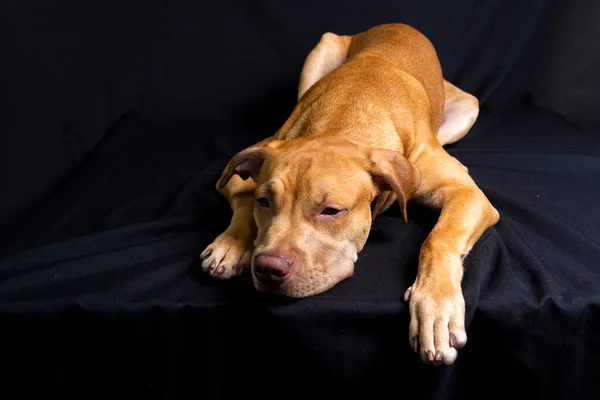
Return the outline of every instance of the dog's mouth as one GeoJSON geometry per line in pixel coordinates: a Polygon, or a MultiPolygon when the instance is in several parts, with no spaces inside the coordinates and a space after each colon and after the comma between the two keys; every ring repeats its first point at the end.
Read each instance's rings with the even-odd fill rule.
{"type": "Polygon", "coordinates": [[[305,271],[299,270],[295,271],[286,279],[276,283],[270,282],[261,282],[257,277],[254,271],[254,266],[252,269],[252,277],[255,288],[261,292],[266,292],[287,297],[296,298],[303,298],[318,295],[329,290],[341,282],[351,277],[354,272],[354,260],[348,260],[342,264],[330,269],[330,273],[319,271],[305,271]]]}

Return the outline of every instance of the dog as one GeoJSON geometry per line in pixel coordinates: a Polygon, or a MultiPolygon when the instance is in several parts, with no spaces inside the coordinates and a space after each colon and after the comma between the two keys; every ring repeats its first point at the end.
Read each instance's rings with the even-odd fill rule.
{"type": "Polygon", "coordinates": [[[384,24],[349,37],[326,32],[304,62],[298,88],[298,101],[291,115],[273,136],[239,152],[229,161],[216,185],[217,190],[230,202],[233,213],[229,227],[201,253],[202,269],[213,277],[227,279],[249,270],[256,289],[293,297],[304,297],[322,293],[353,274],[354,264],[367,239],[373,218],[397,202],[407,223],[406,203],[410,200],[440,211],[439,219],[421,247],[417,278],[404,294],[410,310],[409,340],[412,347],[426,364],[451,365],[468,339],[465,330],[465,304],[461,288],[464,258],[485,230],[498,222],[500,215],[469,175],[467,168],[442,147],[463,138],[475,122],[479,113],[478,99],[444,80],[434,45],[421,33],[405,24],[384,24]]]}

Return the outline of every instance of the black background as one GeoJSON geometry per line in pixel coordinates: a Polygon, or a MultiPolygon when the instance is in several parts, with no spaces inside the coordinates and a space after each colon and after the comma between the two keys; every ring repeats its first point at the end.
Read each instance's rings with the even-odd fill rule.
{"type": "Polygon", "coordinates": [[[77,398],[126,394],[138,397],[229,398],[238,396],[297,397],[308,395],[439,398],[465,398],[498,395],[540,398],[590,398],[600,390],[600,215],[600,98],[599,7],[595,1],[302,1],[49,1],[0,1],[0,143],[0,388],[7,398],[54,393],[77,398]],[[407,226],[394,209],[376,220],[367,246],[359,256],[355,276],[322,295],[295,302],[254,293],[247,278],[218,283],[198,275],[197,254],[228,225],[229,207],[214,191],[214,184],[227,160],[239,150],[274,133],[292,111],[302,61],[324,32],[352,34],[389,21],[409,23],[424,32],[437,48],[446,79],[479,97],[482,114],[469,136],[448,150],[462,162],[502,215],[499,224],[486,232],[467,258],[464,283],[469,341],[454,367],[439,369],[424,367],[408,345],[408,309],[400,296],[415,277],[419,247],[438,217],[432,212],[411,204],[407,226]]]}

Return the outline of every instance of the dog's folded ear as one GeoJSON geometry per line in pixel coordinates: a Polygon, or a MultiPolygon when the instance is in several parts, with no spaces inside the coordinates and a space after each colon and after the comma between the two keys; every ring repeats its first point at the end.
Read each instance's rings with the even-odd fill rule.
{"type": "Polygon", "coordinates": [[[250,177],[257,182],[260,171],[265,160],[272,154],[276,147],[277,141],[270,140],[268,141],[264,141],[243,150],[236,154],[229,162],[223,172],[217,184],[221,188],[225,187],[233,175],[238,175],[245,180],[250,177]]]}
{"type": "Polygon", "coordinates": [[[372,149],[369,154],[369,165],[368,170],[372,177],[374,182],[380,193],[384,191],[390,191],[394,192],[399,203],[404,221],[408,222],[406,207],[407,203],[419,186],[420,182],[420,175],[419,171],[405,156],[398,152],[392,150],[378,149],[372,149]]]}

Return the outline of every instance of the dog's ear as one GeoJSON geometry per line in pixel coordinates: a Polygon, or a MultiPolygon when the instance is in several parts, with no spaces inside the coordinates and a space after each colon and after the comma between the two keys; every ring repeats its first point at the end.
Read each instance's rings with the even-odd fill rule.
{"type": "Polygon", "coordinates": [[[404,221],[408,222],[406,207],[407,203],[418,187],[420,183],[420,174],[417,168],[405,157],[401,153],[391,150],[375,149],[370,151],[369,156],[369,165],[368,170],[372,177],[374,182],[380,193],[384,191],[390,191],[394,192],[399,203],[404,221]]]}
{"type": "Polygon", "coordinates": [[[234,156],[229,162],[223,172],[221,177],[217,183],[218,187],[222,188],[226,186],[229,181],[234,175],[238,175],[245,180],[251,177],[254,181],[258,180],[259,173],[266,158],[272,154],[276,147],[276,141],[268,140],[270,141],[264,141],[241,151],[234,156]]]}

